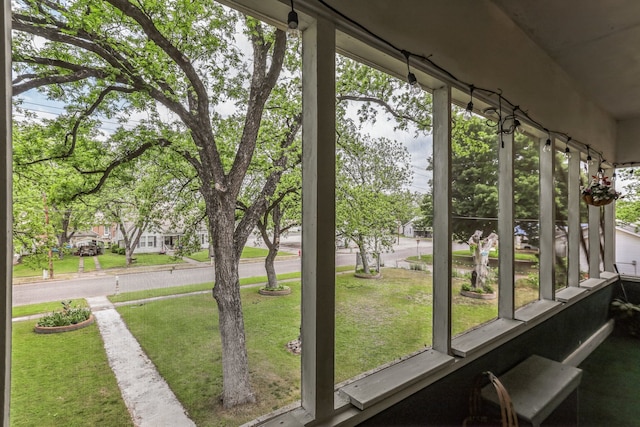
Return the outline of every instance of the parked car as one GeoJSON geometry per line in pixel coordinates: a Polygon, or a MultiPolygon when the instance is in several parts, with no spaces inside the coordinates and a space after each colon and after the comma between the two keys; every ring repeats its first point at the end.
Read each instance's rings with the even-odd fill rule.
{"type": "Polygon", "coordinates": [[[96,256],[102,254],[102,247],[99,245],[95,243],[88,243],[82,245],[78,247],[76,252],[75,254],[79,256],[96,256]]]}

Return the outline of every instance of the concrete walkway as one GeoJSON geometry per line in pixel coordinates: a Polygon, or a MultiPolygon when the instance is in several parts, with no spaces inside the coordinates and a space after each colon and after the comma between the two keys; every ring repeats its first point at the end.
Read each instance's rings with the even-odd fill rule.
{"type": "Polygon", "coordinates": [[[110,301],[105,297],[86,298],[96,319],[104,344],[109,363],[114,373],[124,401],[132,416],[135,425],[141,427],[180,427],[195,426],[194,422],[189,419],[183,407],[128,329],[126,325],[110,301]]]}

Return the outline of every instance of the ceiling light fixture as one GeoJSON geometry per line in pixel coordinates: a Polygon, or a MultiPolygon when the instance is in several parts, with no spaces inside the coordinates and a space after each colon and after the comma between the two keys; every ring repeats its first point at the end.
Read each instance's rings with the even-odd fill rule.
{"type": "Polygon", "coordinates": [[[473,101],[473,94],[475,87],[472,85],[470,85],[470,100],[467,105],[465,112],[463,114],[463,118],[467,120],[471,119],[473,114],[473,110],[474,106],[473,101]]]}
{"type": "Polygon", "coordinates": [[[288,34],[295,37],[299,35],[299,30],[298,28],[299,24],[298,15],[294,8],[293,0],[291,0],[291,10],[288,14],[287,23],[288,28],[287,29],[288,34]]]}
{"type": "Polygon", "coordinates": [[[420,94],[422,91],[420,84],[419,84],[415,75],[410,69],[409,59],[411,54],[407,50],[402,50],[402,54],[406,57],[407,71],[408,69],[407,81],[409,85],[410,92],[416,95],[420,94]]]}
{"type": "Polygon", "coordinates": [[[590,154],[590,148],[587,144],[587,159],[586,157],[587,165],[589,165],[590,166],[594,164],[594,162],[590,154]]]}

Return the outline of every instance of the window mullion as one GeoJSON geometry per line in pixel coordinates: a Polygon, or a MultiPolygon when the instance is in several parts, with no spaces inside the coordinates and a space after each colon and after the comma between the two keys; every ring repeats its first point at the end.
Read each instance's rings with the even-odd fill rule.
{"type": "Polygon", "coordinates": [[[452,166],[451,129],[451,89],[448,85],[433,92],[433,196],[433,293],[433,349],[442,353],[451,354],[451,346],[452,323],[451,316],[452,292],[451,281],[452,263],[451,242],[452,236],[451,213],[451,170],[452,166]]]}
{"type": "MultiPolygon", "coordinates": [[[[588,221],[589,227],[588,236],[589,258],[589,278],[600,278],[600,207],[592,206],[588,206],[588,221]]],[[[589,166],[589,178],[593,176],[597,176],[600,166],[598,162],[595,162],[589,166]]]]}
{"type": "MultiPolygon", "coordinates": [[[[615,201],[604,207],[604,271],[615,272],[614,265],[616,257],[615,246],[615,201]]],[[[616,170],[612,168],[607,168],[604,173],[611,179],[616,170]]]]}
{"type": "Polygon", "coordinates": [[[568,178],[569,179],[568,186],[568,240],[567,244],[568,256],[568,286],[578,286],[580,279],[580,233],[582,233],[580,222],[580,158],[579,153],[577,153],[569,159],[568,178]]]}
{"type": "Polygon", "coordinates": [[[11,113],[12,109],[11,98],[11,20],[11,2],[5,1],[3,5],[3,13],[0,22],[0,34],[2,34],[2,46],[0,54],[0,65],[4,74],[3,83],[0,87],[0,96],[3,100],[3,106],[0,118],[0,129],[2,144],[0,148],[0,158],[4,163],[2,168],[4,184],[0,188],[0,198],[3,208],[0,212],[0,234],[4,237],[2,254],[4,253],[0,267],[0,277],[4,284],[0,293],[0,307],[2,307],[0,318],[0,386],[2,390],[0,397],[0,425],[9,426],[9,419],[11,354],[12,316],[12,267],[13,253],[11,235],[12,219],[12,182],[11,113]]]}
{"type": "MultiPolygon", "coordinates": [[[[501,135],[498,158],[499,166],[498,201],[499,267],[499,291],[498,318],[514,319],[515,294],[514,283],[514,165],[514,137],[513,133],[501,135]]],[[[503,127],[510,128],[511,124],[508,120],[503,127]]]]}
{"type": "Polygon", "coordinates": [[[302,319],[301,330],[303,347],[302,356],[302,406],[316,421],[328,418],[334,410],[335,283],[335,70],[335,26],[326,20],[319,19],[303,31],[303,81],[302,190],[302,319]]]}
{"type": "Polygon", "coordinates": [[[540,160],[539,197],[540,242],[539,249],[539,277],[540,299],[555,300],[555,202],[554,173],[556,156],[555,143],[555,138],[551,138],[550,149],[545,150],[546,142],[541,140],[539,156],[540,160]]]}

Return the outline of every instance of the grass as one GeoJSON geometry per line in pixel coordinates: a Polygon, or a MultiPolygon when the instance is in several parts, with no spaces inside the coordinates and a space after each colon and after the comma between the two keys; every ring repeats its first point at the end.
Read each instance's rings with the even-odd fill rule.
{"type": "Polygon", "coordinates": [[[208,249],[205,249],[186,256],[187,257],[200,262],[210,262],[210,258],[208,249]]]}
{"type": "MultiPolygon", "coordinates": [[[[54,255],[53,261],[54,275],[59,274],[78,273],[79,257],[67,254],[62,260],[58,258],[54,255]]],[[[48,269],[48,264],[41,266],[31,266],[26,264],[24,260],[22,263],[13,266],[13,277],[25,277],[42,276],[42,269],[48,269]]]]}
{"type": "Polygon", "coordinates": [[[83,270],[84,272],[88,272],[95,271],[96,269],[95,263],[93,257],[83,257],[83,270]]]}
{"type": "MultiPolygon", "coordinates": [[[[135,267],[185,263],[181,259],[166,255],[150,253],[148,254],[135,254],[134,257],[136,261],[131,265],[135,267]]],[[[107,252],[99,256],[98,257],[102,269],[119,268],[126,268],[126,260],[125,256],[112,253],[107,251],[107,252]]]]}
{"type": "MultiPolygon", "coordinates": [[[[28,316],[37,314],[50,313],[54,311],[61,310],[62,306],[61,302],[48,302],[42,303],[13,307],[12,310],[12,317],[17,317],[28,316]]],[[[81,299],[77,300],[73,300],[72,303],[73,306],[83,307],[87,307],[88,305],[85,299],[81,299]]]]}
{"type": "Polygon", "coordinates": [[[219,399],[222,391],[221,350],[217,312],[211,295],[207,294],[154,302],[140,306],[127,306],[118,309],[130,329],[198,426],[235,426],[272,411],[286,402],[292,402],[299,398],[300,370],[300,358],[289,353],[284,348],[286,342],[297,337],[299,328],[300,288],[294,285],[292,295],[277,298],[260,296],[255,289],[243,289],[242,293],[247,327],[247,345],[254,387],[260,397],[257,404],[237,410],[226,411],[222,409],[219,399]]]}
{"type": "Polygon", "coordinates": [[[70,426],[133,426],[132,421],[121,397],[117,384],[108,364],[99,332],[95,324],[83,329],[67,333],[44,335],[33,333],[34,322],[15,322],[13,326],[11,408],[11,427],[25,426],[54,427],[63,425],[70,426]]]}
{"type": "MultiPolygon", "coordinates": [[[[526,253],[516,252],[514,255],[514,259],[518,261],[538,262],[537,254],[533,253],[526,253]]],[[[424,254],[426,255],[421,255],[419,260],[417,256],[411,256],[406,259],[410,260],[415,261],[420,261],[428,264],[432,264],[432,259],[433,259],[431,254],[424,254]]],[[[472,253],[468,250],[464,249],[460,250],[452,251],[452,255],[455,259],[456,256],[461,257],[471,257],[472,253]]],[[[493,251],[489,253],[489,258],[494,259],[498,259],[497,252],[493,251]]]]}
{"type": "MultiPolygon", "coordinates": [[[[286,284],[293,290],[291,295],[277,298],[260,296],[254,287],[241,289],[252,383],[258,397],[258,403],[236,411],[223,411],[219,401],[222,390],[220,360],[221,354],[216,305],[210,293],[118,308],[131,330],[192,417],[198,426],[235,426],[300,399],[300,359],[286,351],[285,344],[298,336],[300,324],[300,282],[294,281],[286,284]]],[[[336,283],[336,382],[342,381],[423,348],[431,345],[432,276],[421,272],[397,269],[385,269],[381,280],[356,279],[351,274],[337,275],[336,283]]],[[[457,334],[497,317],[497,300],[476,300],[459,296],[460,285],[467,279],[455,279],[453,287],[453,331],[457,334]]]]}
{"type": "MultiPolygon", "coordinates": [[[[116,295],[109,295],[109,300],[114,303],[121,302],[172,295],[183,294],[202,291],[207,291],[212,289],[214,282],[208,282],[206,283],[172,287],[137,291],[124,293],[116,295]]],[[[248,278],[240,278],[240,286],[255,284],[267,283],[267,276],[256,276],[248,278]]],[[[288,280],[302,277],[300,272],[292,272],[277,275],[278,280],[288,280]]],[[[336,272],[353,271],[354,266],[341,266],[336,268],[336,272]]]]}

